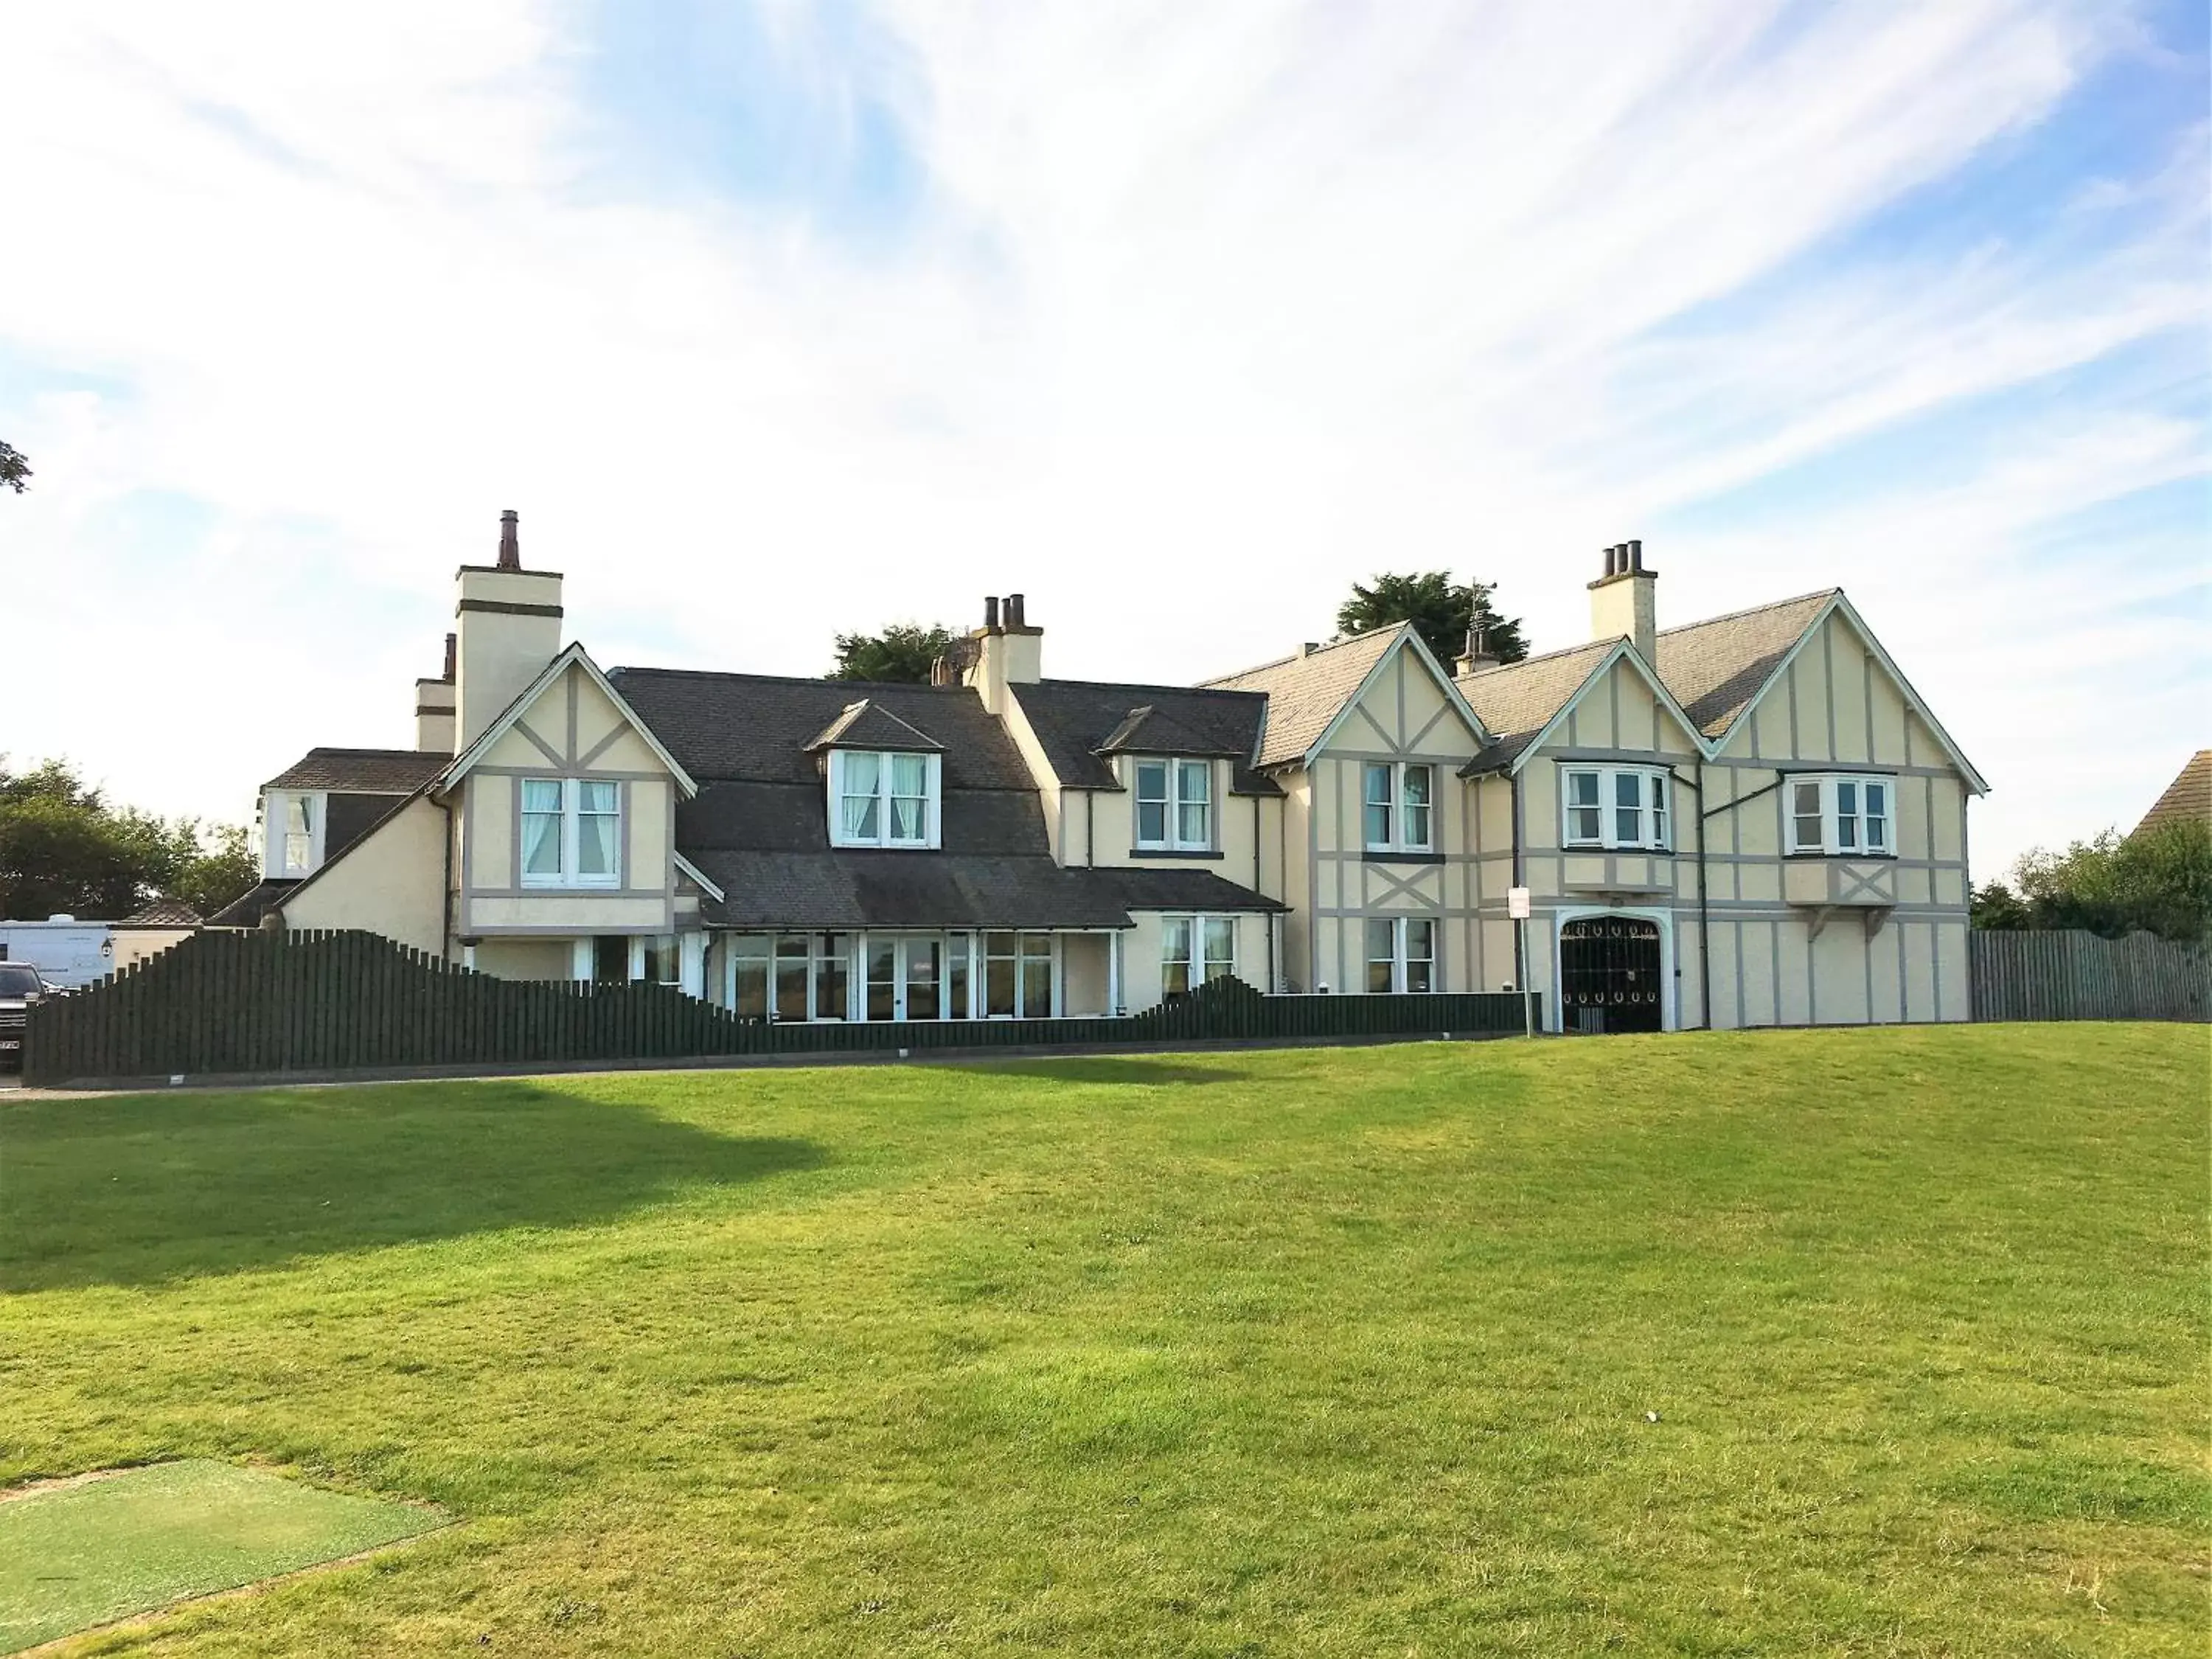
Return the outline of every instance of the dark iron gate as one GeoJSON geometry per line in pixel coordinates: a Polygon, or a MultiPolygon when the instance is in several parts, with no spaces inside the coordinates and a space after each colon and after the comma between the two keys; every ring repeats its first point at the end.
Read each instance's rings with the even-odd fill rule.
{"type": "Polygon", "coordinates": [[[1562,1028],[1570,1032],[1655,1032],[1662,1030],[1661,933],[1656,921],[1631,917],[1593,917],[1567,921],[1560,929],[1562,1028]]]}

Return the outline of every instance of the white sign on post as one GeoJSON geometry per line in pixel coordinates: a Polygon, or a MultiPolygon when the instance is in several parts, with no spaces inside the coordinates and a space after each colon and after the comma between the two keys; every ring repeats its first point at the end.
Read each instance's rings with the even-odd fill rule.
{"type": "Polygon", "coordinates": [[[1524,1034],[1533,1037],[1534,1028],[1533,994],[1528,981],[1529,959],[1527,936],[1527,923],[1532,915],[1531,890],[1525,886],[1514,886],[1508,890],[1509,918],[1517,924],[1519,960],[1522,965],[1522,991],[1524,1011],[1524,1034]]]}

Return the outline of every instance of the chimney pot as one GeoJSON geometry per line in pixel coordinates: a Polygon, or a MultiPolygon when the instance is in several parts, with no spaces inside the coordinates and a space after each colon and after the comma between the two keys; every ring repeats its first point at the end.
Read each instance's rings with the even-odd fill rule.
{"type": "Polygon", "coordinates": [[[987,596],[985,603],[985,626],[988,630],[997,632],[1000,627],[1000,601],[997,596],[987,596]]]}
{"type": "Polygon", "coordinates": [[[1629,550],[1629,568],[1639,572],[1643,570],[1642,545],[1640,538],[1632,540],[1626,544],[1629,550]]]}
{"type": "Polygon", "coordinates": [[[1007,595],[1005,603],[1005,620],[1008,629],[1018,629],[1025,626],[1025,605],[1024,594],[1018,592],[1007,595]]]}
{"type": "Polygon", "coordinates": [[[501,517],[501,525],[496,568],[519,571],[521,568],[519,548],[519,514],[514,509],[502,511],[501,517]]]}
{"type": "Polygon", "coordinates": [[[444,658],[442,678],[446,683],[452,684],[456,677],[458,664],[458,634],[449,631],[445,636],[444,658]]]}

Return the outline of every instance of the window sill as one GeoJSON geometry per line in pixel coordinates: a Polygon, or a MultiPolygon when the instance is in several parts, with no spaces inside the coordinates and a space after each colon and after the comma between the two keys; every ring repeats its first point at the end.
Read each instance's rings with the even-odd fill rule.
{"type": "Polygon", "coordinates": [[[941,845],[925,843],[889,843],[876,842],[865,842],[834,841],[830,843],[831,850],[844,851],[848,850],[892,853],[921,853],[942,851],[941,845]]]}
{"type": "Polygon", "coordinates": [[[521,891],[530,894],[569,895],[577,894],[607,894],[618,893],[623,890],[619,882],[536,881],[526,879],[519,884],[521,891]]]}
{"type": "Polygon", "coordinates": [[[1669,847],[1659,847],[1638,845],[1568,842],[1563,844],[1561,850],[1564,854],[1578,855],[1622,854],[1633,856],[1665,857],[1673,856],[1675,850],[1669,847]]]}
{"type": "Polygon", "coordinates": [[[1446,855],[1439,852],[1427,850],[1389,848],[1369,847],[1364,850],[1363,858],[1364,862],[1439,866],[1447,863],[1446,855]]]}
{"type": "Polygon", "coordinates": [[[1893,852],[1875,852],[1849,850],[1831,852],[1816,850],[1794,851],[1784,854],[1784,860],[1832,860],[1858,862],[1873,861],[1896,861],[1899,855],[1893,852]]]}
{"type": "Polygon", "coordinates": [[[1221,849],[1194,848],[1132,848],[1128,856],[1134,858],[1191,860],[1222,860],[1226,855],[1221,849]]]}

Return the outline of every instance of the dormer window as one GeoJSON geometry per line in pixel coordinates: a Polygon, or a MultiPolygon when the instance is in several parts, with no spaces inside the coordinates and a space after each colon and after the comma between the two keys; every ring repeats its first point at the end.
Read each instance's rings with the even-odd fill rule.
{"type": "Polygon", "coordinates": [[[830,830],[832,845],[848,848],[935,848],[941,845],[942,757],[935,753],[832,750],[829,756],[830,830]]]}
{"type": "Polygon", "coordinates": [[[264,806],[267,836],[266,874],[272,878],[295,878],[313,874],[323,860],[325,796],[316,792],[270,791],[264,806]]]}
{"type": "Polygon", "coordinates": [[[1211,850],[1212,844],[1212,765],[1205,759],[1139,759],[1134,763],[1136,811],[1136,846],[1139,850],[1170,851],[1211,850]]]}

